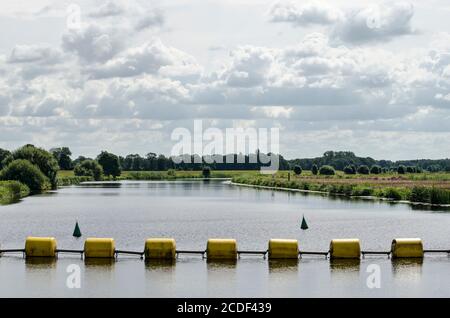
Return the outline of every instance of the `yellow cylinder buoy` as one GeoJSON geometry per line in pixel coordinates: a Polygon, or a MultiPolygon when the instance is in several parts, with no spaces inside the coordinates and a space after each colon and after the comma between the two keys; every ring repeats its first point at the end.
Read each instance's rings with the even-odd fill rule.
{"type": "Polygon", "coordinates": [[[207,251],[206,249],[208,259],[237,259],[237,243],[235,239],[209,239],[207,243],[207,251]]]}
{"type": "Polygon", "coordinates": [[[55,237],[27,237],[25,245],[25,253],[26,257],[55,257],[56,253],[57,243],[55,237]]]}
{"type": "Polygon", "coordinates": [[[424,254],[422,240],[419,238],[399,238],[392,241],[391,249],[392,257],[395,258],[423,258],[424,254]]]}
{"type": "Polygon", "coordinates": [[[360,247],[360,243],[359,239],[332,239],[330,245],[330,258],[334,259],[338,258],[342,258],[359,259],[361,252],[360,247]]]}
{"type": "Polygon", "coordinates": [[[175,239],[171,238],[152,238],[146,240],[145,244],[145,248],[144,250],[146,259],[174,259],[176,256],[176,244],[175,239]]]}
{"type": "Polygon", "coordinates": [[[293,239],[269,239],[268,249],[269,259],[297,259],[299,254],[298,241],[293,239]]]}
{"type": "Polygon", "coordinates": [[[86,258],[113,258],[115,251],[115,242],[113,238],[86,238],[84,246],[84,253],[86,258]]]}

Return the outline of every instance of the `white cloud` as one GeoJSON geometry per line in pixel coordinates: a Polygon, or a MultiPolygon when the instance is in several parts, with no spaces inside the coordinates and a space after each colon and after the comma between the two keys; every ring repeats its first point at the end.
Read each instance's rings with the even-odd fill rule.
{"type": "Polygon", "coordinates": [[[414,13],[414,9],[411,3],[405,2],[388,2],[363,6],[358,8],[340,9],[336,5],[332,6],[323,1],[320,2],[309,2],[305,3],[295,2],[279,2],[270,9],[269,16],[271,22],[287,22],[297,26],[323,25],[329,27],[332,36],[335,40],[344,42],[357,44],[375,41],[386,41],[398,36],[412,34],[414,33],[411,23],[414,13]]]}
{"type": "MultiPolygon", "coordinates": [[[[375,45],[374,41],[386,41],[412,32],[412,9],[409,5],[381,4],[380,29],[367,29],[367,19],[371,17],[368,7],[340,9],[334,5],[322,6],[321,2],[273,7],[271,11],[273,21],[284,21],[299,26],[290,33],[276,33],[283,41],[273,43],[269,28],[278,29],[265,21],[264,38],[241,37],[247,30],[232,35],[233,41],[214,32],[214,40],[207,44],[203,60],[195,46],[200,40],[195,27],[206,28],[200,18],[180,30],[159,28],[165,19],[155,8],[143,8],[134,3],[113,1],[97,8],[83,7],[82,29],[62,31],[62,44],[15,44],[0,54],[0,148],[31,142],[47,147],[66,144],[85,154],[95,153],[105,146],[120,153],[136,152],[136,148],[169,152],[168,140],[172,127],[191,125],[194,118],[201,118],[219,127],[246,125],[264,127],[276,126],[282,128],[282,152],[297,157],[299,149],[314,142],[314,155],[329,149],[348,148],[369,156],[372,149],[385,147],[394,155],[417,153],[412,147],[416,140],[429,140],[429,144],[437,143],[450,136],[450,55],[449,34],[441,33],[426,40],[430,43],[419,48],[395,49],[386,45],[375,45]],[[211,59],[212,71],[204,71],[205,60],[211,59]],[[207,50],[213,44],[220,50],[207,50]]],[[[439,150],[429,147],[427,153],[433,156],[450,149],[443,147],[439,150]]],[[[168,24],[178,16],[168,16],[168,24]]],[[[182,14],[191,14],[187,9],[182,14]]]]}
{"type": "Polygon", "coordinates": [[[397,36],[412,34],[414,33],[411,25],[411,21],[414,14],[414,9],[412,4],[404,2],[395,2],[373,5],[360,9],[351,11],[346,14],[345,18],[339,21],[336,25],[333,31],[334,37],[344,42],[357,43],[361,43],[373,41],[385,41],[397,36]]]}
{"type": "Polygon", "coordinates": [[[193,57],[180,50],[170,47],[165,46],[159,39],[154,39],[138,47],[128,49],[114,58],[103,64],[94,66],[86,71],[94,78],[127,77],[136,76],[142,74],[156,74],[160,72],[165,76],[173,78],[181,78],[198,77],[201,73],[201,68],[197,63],[193,57]]]}
{"type": "Polygon", "coordinates": [[[319,24],[323,25],[334,24],[343,18],[343,12],[339,9],[329,5],[324,2],[310,2],[305,4],[301,4],[297,2],[291,2],[285,3],[277,3],[270,8],[269,15],[271,22],[289,22],[299,26],[305,26],[313,24],[319,24]]]}
{"type": "Polygon", "coordinates": [[[59,49],[50,46],[44,45],[16,45],[12,50],[7,60],[8,63],[32,63],[53,64],[61,62],[62,54],[59,49]]]}

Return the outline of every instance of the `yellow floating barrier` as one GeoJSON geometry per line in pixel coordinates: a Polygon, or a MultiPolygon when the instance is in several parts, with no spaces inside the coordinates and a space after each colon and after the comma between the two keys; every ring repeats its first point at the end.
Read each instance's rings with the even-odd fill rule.
{"type": "Polygon", "coordinates": [[[330,258],[334,259],[338,258],[359,259],[361,254],[360,243],[359,239],[332,239],[330,245],[330,258]]]}
{"type": "Polygon", "coordinates": [[[86,258],[113,258],[115,251],[115,242],[113,238],[87,238],[84,245],[84,253],[86,258]]]}
{"type": "Polygon", "coordinates": [[[424,254],[422,240],[419,238],[397,238],[392,241],[391,248],[392,258],[423,258],[424,254]]]}
{"type": "Polygon", "coordinates": [[[171,238],[151,238],[146,240],[145,245],[144,253],[146,259],[175,259],[176,255],[176,243],[175,239],[171,238]]]}
{"type": "Polygon", "coordinates": [[[268,250],[269,259],[298,259],[299,254],[298,241],[293,239],[269,239],[268,250]]]}
{"type": "Polygon", "coordinates": [[[207,249],[206,251],[208,259],[237,259],[237,243],[235,239],[209,239],[207,243],[207,249]]]}
{"type": "Polygon", "coordinates": [[[55,257],[56,253],[57,243],[55,237],[27,237],[25,245],[25,251],[26,257],[55,257]]]}

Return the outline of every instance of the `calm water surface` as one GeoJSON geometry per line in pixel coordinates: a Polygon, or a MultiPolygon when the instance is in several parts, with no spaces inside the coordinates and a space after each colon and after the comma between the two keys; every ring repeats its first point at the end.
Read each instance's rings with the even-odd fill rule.
{"type": "MultiPolygon", "coordinates": [[[[237,238],[239,249],[266,250],[269,238],[294,238],[299,240],[301,250],[327,251],[331,238],[354,237],[360,238],[363,250],[388,250],[393,237],[421,237],[428,249],[450,249],[450,213],[446,211],[427,211],[401,204],[390,204],[383,202],[336,199],[320,196],[239,187],[216,181],[178,181],[174,182],[142,182],[92,183],[63,188],[55,192],[27,198],[18,204],[0,207],[0,243],[2,248],[23,248],[25,236],[56,236],[59,248],[83,248],[84,238],[89,236],[114,237],[118,249],[142,250],[146,238],[165,236],[176,238],[178,249],[205,249],[207,238],[220,237],[237,238]],[[77,240],[71,236],[76,218],[83,233],[83,238],[77,240]],[[302,232],[299,226],[303,213],[311,229],[302,232]]],[[[115,263],[86,263],[75,256],[62,256],[55,262],[26,261],[17,256],[3,256],[0,260],[0,297],[19,296],[68,296],[183,297],[257,296],[266,297],[320,297],[339,296],[350,297],[371,296],[382,297],[403,296],[450,297],[450,260],[448,255],[425,257],[423,262],[393,262],[385,258],[367,258],[358,263],[333,263],[320,257],[304,258],[297,264],[274,263],[255,256],[246,256],[232,264],[209,263],[199,257],[182,257],[174,264],[149,264],[132,257],[121,258],[115,263]],[[66,289],[66,269],[69,264],[80,264],[82,279],[82,289],[66,289]],[[366,287],[367,267],[370,263],[381,266],[381,289],[370,289],[366,287]]]]}

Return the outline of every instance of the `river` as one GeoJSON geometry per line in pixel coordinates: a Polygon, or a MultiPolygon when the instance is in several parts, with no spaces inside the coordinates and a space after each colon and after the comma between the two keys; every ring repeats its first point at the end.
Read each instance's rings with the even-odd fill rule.
{"type": "MultiPolygon", "coordinates": [[[[207,238],[236,238],[239,250],[266,250],[269,238],[298,238],[301,251],[328,251],[330,239],[336,238],[355,237],[360,239],[363,250],[389,250],[392,239],[398,237],[421,237],[426,249],[450,249],[450,212],[423,209],[404,204],[390,204],[386,202],[335,198],[319,195],[255,189],[236,186],[219,181],[182,181],[160,182],[124,181],[120,182],[87,183],[77,186],[65,187],[53,192],[29,197],[16,204],[0,207],[0,248],[23,248],[26,236],[55,236],[58,241],[58,247],[82,249],[85,237],[114,237],[118,249],[143,250],[145,239],[151,237],[175,237],[179,249],[205,249],[207,238]],[[84,237],[78,239],[71,237],[77,219],[84,237]],[[300,229],[302,214],[310,227],[305,232],[300,229]]],[[[181,256],[175,264],[149,264],[136,257],[119,257],[118,261],[106,263],[87,263],[76,256],[63,256],[52,262],[26,261],[18,255],[4,255],[0,259],[0,297],[34,297],[38,296],[61,297],[106,297],[113,296],[136,297],[359,297],[450,297],[450,258],[445,255],[426,256],[423,261],[392,261],[383,256],[366,258],[356,263],[331,262],[322,257],[306,256],[295,264],[268,261],[259,256],[244,256],[233,264],[210,263],[198,256],[181,256]],[[67,267],[71,264],[79,265],[81,270],[81,289],[71,289],[66,287],[67,267]],[[367,268],[374,264],[380,269],[381,288],[369,288],[366,283],[368,276],[367,268]]]]}

